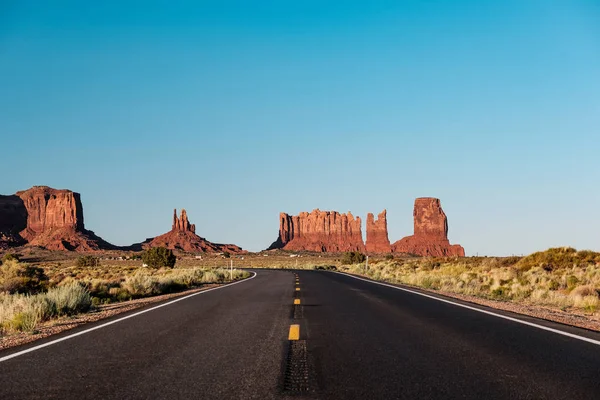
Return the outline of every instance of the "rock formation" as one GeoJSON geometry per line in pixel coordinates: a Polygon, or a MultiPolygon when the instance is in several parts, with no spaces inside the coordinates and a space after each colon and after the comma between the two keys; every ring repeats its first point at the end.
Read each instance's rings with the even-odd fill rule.
{"type": "Polygon", "coordinates": [[[396,253],[408,253],[423,256],[464,256],[464,248],[459,245],[451,245],[447,237],[448,229],[447,217],[441,207],[440,200],[436,198],[418,198],[415,200],[413,213],[414,219],[414,234],[404,238],[392,244],[392,251],[396,253]]]}
{"type": "Polygon", "coordinates": [[[26,243],[26,241],[20,234],[27,226],[27,211],[21,198],[15,195],[5,196],[0,194],[0,249],[4,249],[8,247],[18,246],[26,243]]]}
{"type": "Polygon", "coordinates": [[[0,201],[1,214],[0,231],[5,232],[10,232],[14,242],[4,241],[5,245],[19,245],[25,243],[30,246],[37,246],[51,250],[69,250],[84,251],[104,249],[110,249],[114,247],[97,236],[91,231],[86,230],[84,226],[82,202],[79,194],[68,190],[59,190],[43,186],[35,186],[27,190],[18,192],[13,196],[1,196],[0,201]],[[21,229],[17,234],[17,229],[21,229]]]}
{"type": "Polygon", "coordinates": [[[186,210],[182,208],[181,218],[177,218],[177,211],[178,210],[174,209],[172,231],[187,231],[195,233],[195,224],[190,224],[188,219],[186,210]]]}
{"type": "Polygon", "coordinates": [[[187,252],[200,252],[217,253],[221,252],[238,253],[246,253],[239,247],[232,244],[216,244],[208,241],[195,233],[196,228],[194,224],[190,224],[185,210],[183,209],[179,218],[177,216],[177,210],[174,211],[173,222],[171,231],[146,241],[142,244],[142,248],[163,247],[175,250],[181,250],[187,252]]]}
{"type": "Polygon", "coordinates": [[[367,213],[366,230],[366,251],[370,253],[391,253],[391,247],[388,235],[387,225],[386,210],[383,210],[378,216],[377,220],[374,219],[374,215],[371,213],[367,213]]]}
{"type": "Polygon", "coordinates": [[[350,212],[343,214],[333,211],[322,211],[315,209],[311,213],[303,212],[296,216],[291,216],[285,213],[280,213],[280,220],[279,237],[268,249],[280,249],[296,251],[334,252],[357,251],[364,251],[360,217],[355,218],[350,212]]]}

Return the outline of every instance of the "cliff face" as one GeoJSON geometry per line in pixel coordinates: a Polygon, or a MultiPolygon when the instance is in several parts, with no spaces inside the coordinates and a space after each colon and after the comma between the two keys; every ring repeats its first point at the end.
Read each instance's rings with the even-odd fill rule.
{"type": "Polygon", "coordinates": [[[30,241],[39,235],[53,230],[66,229],[76,231],[84,231],[83,208],[79,194],[68,190],[60,190],[54,189],[44,186],[34,186],[33,188],[23,191],[17,192],[16,195],[21,198],[27,211],[27,228],[21,233],[24,238],[30,241]]]}
{"type": "Polygon", "coordinates": [[[464,256],[464,248],[459,245],[451,245],[447,237],[448,229],[447,217],[441,207],[440,199],[434,198],[417,198],[415,201],[413,214],[414,218],[414,234],[404,238],[396,242],[392,245],[392,251],[399,253],[408,253],[423,256],[464,256]]]}
{"type": "Polygon", "coordinates": [[[363,251],[371,253],[406,253],[423,256],[464,256],[464,249],[459,245],[451,245],[447,239],[448,227],[447,218],[441,207],[440,200],[435,198],[416,198],[414,206],[414,234],[391,244],[388,237],[387,222],[387,213],[384,209],[375,220],[373,213],[367,214],[366,231],[367,238],[365,246],[362,239],[360,218],[354,218],[351,213],[343,214],[333,211],[321,211],[317,209],[309,213],[303,212],[296,216],[280,213],[279,222],[279,235],[276,241],[267,250],[278,249],[294,251],[332,252],[363,251]]]}
{"type": "Polygon", "coordinates": [[[360,217],[355,218],[350,212],[343,214],[333,211],[322,211],[316,209],[311,212],[303,212],[296,216],[291,216],[285,213],[280,213],[280,226],[278,239],[268,249],[282,249],[296,251],[302,250],[320,252],[364,251],[364,244],[362,239],[361,222],[360,217]]]}
{"type": "Polygon", "coordinates": [[[371,213],[367,213],[366,230],[366,251],[370,253],[391,253],[391,245],[388,237],[387,222],[387,213],[384,209],[378,216],[377,220],[374,219],[374,215],[371,213]]]}
{"type": "Polygon", "coordinates": [[[83,218],[83,208],[79,194],[68,190],[59,190],[43,186],[35,186],[27,190],[18,192],[13,196],[1,196],[0,201],[0,232],[12,232],[12,242],[4,241],[5,246],[26,244],[32,246],[37,246],[51,250],[69,250],[84,251],[104,249],[109,249],[114,247],[97,236],[92,232],[85,229],[83,218]]]}
{"type": "Polygon", "coordinates": [[[0,195],[0,249],[14,246],[18,246],[26,243],[25,239],[20,234],[27,226],[27,210],[21,198],[15,195],[3,196],[5,195],[0,195]]]}
{"type": "Polygon", "coordinates": [[[177,210],[174,211],[172,229],[168,232],[149,240],[142,244],[143,248],[159,247],[163,247],[174,250],[181,250],[187,252],[200,252],[217,253],[221,252],[238,253],[245,253],[244,249],[232,244],[219,244],[213,243],[199,236],[195,233],[196,229],[195,225],[189,222],[186,211],[182,210],[180,218],[177,217],[177,210]]]}

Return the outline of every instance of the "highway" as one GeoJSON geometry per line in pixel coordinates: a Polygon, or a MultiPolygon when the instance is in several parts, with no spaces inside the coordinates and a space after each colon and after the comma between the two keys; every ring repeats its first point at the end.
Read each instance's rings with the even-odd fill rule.
{"type": "Polygon", "coordinates": [[[269,399],[273,398],[322,399],[600,399],[600,334],[473,305],[449,299],[452,303],[336,273],[321,271],[255,270],[254,278],[214,290],[149,307],[94,323],[26,345],[0,352],[0,399],[269,399]]]}

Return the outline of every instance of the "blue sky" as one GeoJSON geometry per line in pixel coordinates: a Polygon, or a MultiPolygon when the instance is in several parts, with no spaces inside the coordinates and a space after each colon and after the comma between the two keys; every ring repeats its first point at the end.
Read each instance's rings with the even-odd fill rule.
{"type": "Polygon", "coordinates": [[[364,218],[387,207],[391,241],[412,234],[412,203],[417,196],[440,197],[449,220],[451,242],[463,244],[468,255],[500,255],[521,254],[563,245],[600,250],[600,160],[600,4],[596,1],[298,1],[188,1],[103,1],[1,1],[0,6],[0,134],[2,146],[0,193],[7,194],[39,184],[81,192],[87,227],[114,244],[127,245],[170,230],[172,208],[186,208],[199,234],[212,241],[235,243],[253,251],[265,248],[277,237],[279,211],[294,213],[315,209],[349,211],[364,218]]]}

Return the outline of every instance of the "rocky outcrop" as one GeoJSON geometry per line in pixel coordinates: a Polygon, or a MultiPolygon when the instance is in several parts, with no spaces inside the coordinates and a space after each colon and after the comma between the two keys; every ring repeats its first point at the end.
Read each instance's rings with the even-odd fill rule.
{"type": "Polygon", "coordinates": [[[182,208],[181,216],[179,219],[177,216],[177,211],[178,210],[174,209],[172,231],[179,231],[190,232],[195,233],[195,224],[190,224],[188,219],[186,210],[182,208]]]}
{"type": "Polygon", "coordinates": [[[376,221],[372,213],[367,213],[366,230],[366,243],[365,247],[367,252],[372,253],[391,253],[391,245],[388,237],[387,222],[387,211],[383,210],[378,216],[376,221]]]}
{"type": "Polygon", "coordinates": [[[187,212],[183,209],[179,218],[177,216],[177,210],[174,211],[172,230],[164,234],[148,240],[142,244],[142,248],[163,247],[174,250],[179,250],[187,252],[197,252],[218,253],[222,252],[237,253],[245,253],[244,249],[232,244],[218,244],[210,242],[195,233],[196,229],[195,225],[190,223],[187,216],[187,212]]]}
{"type": "Polygon", "coordinates": [[[1,227],[2,232],[10,231],[16,240],[8,245],[21,245],[36,246],[51,250],[66,250],[85,251],[115,248],[97,236],[91,231],[86,230],[84,226],[82,202],[79,194],[68,190],[59,190],[44,186],[35,186],[27,190],[18,192],[13,196],[2,196],[0,202],[2,210],[1,227]],[[21,229],[16,236],[17,229],[21,229]]]}
{"type": "Polygon", "coordinates": [[[373,213],[367,215],[366,229],[367,241],[363,244],[361,229],[361,221],[359,217],[354,218],[351,213],[343,214],[333,211],[321,211],[317,209],[309,213],[303,212],[295,216],[280,212],[279,225],[279,235],[276,241],[272,243],[268,250],[280,249],[294,251],[332,252],[363,251],[371,253],[404,253],[422,256],[464,256],[463,246],[450,244],[447,237],[448,229],[447,217],[441,207],[440,200],[435,198],[416,198],[414,206],[414,234],[398,241],[391,245],[388,237],[387,222],[387,213],[384,209],[375,220],[373,213]]]}
{"type": "Polygon", "coordinates": [[[364,251],[360,217],[354,217],[350,212],[343,214],[333,211],[322,211],[316,209],[311,212],[303,212],[296,216],[292,216],[285,213],[280,213],[280,220],[279,237],[268,249],[281,249],[295,251],[336,252],[355,251],[364,251]]]}
{"type": "Polygon", "coordinates": [[[448,231],[447,217],[441,207],[440,200],[436,198],[418,198],[415,200],[413,213],[414,219],[414,235],[403,238],[392,245],[392,251],[396,253],[406,253],[424,256],[464,256],[464,248],[459,245],[451,245],[447,237],[448,231]]]}
{"type": "Polygon", "coordinates": [[[21,234],[25,239],[31,242],[38,236],[48,232],[63,229],[78,231],[84,231],[83,208],[79,194],[68,190],[60,190],[54,189],[44,186],[34,186],[33,188],[23,191],[17,192],[16,195],[21,198],[27,211],[27,227],[21,234]]]}
{"type": "Polygon", "coordinates": [[[15,195],[3,196],[5,195],[0,195],[0,249],[4,249],[10,247],[22,245],[26,243],[26,241],[20,234],[27,226],[27,211],[21,198],[15,195]]]}

